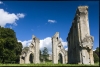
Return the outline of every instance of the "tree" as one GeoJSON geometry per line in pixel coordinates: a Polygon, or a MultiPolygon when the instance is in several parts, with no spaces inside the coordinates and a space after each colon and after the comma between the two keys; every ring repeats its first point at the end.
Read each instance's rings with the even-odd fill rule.
{"type": "Polygon", "coordinates": [[[97,62],[99,62],[99,48],[98,46],[95,51],[93,51],[94,60],[95,64],[97,62]]]}
{"type": "Polygon", "coordinates": [[[2,63],[15,61],[17,64],[19,61],[19,57],[21,53],[22,49],[22,43],[17,41],[16,34],[17,33],[13,32],[15,31],[9,28],[0,27],[0,62],[2,63]]]}
{"type": "Polygon", "coordinates": [[[97,54],[96,55],[95,51],[93,51],[94,61],[94,63],[99,62],[99,58],[97,54]]]}
{"type": "Polygon", "coordinates": [[[43,54],[43,58],[44,60],[48,60],[48,55],[49,57],[48,51],[49,50],[45,47],[44,46],[43,54]]]}
{"type": "Polygon", "coordinates": [[[95,51],[95,52],[98,56],[99,57],[100,56],[99,53],[99,47],[97,47],[95,51]]]}
{"type": "Polygon", "coordinates": [[[16,63],[20,62],[20,56],[22,51],[22,47],[23,47],[21,42],[17,42],[17,46],[15,52],[16,50],[16,63]]]}

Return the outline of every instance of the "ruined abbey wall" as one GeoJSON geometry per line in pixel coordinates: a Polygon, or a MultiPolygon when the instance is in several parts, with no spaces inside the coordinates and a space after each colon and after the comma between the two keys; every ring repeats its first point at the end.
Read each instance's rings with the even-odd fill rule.
{"type": "Polygon", "coordinates": [[[38,38],[36,38],[33,34],[32,39],[32,41],[28,49],[28,51],[23,52],[22,50],[22,54],[20,56],[20,64],[27,64],[31,63],[29,59],[30,59],[30,55],[33,54],[34,55],[32,59],[31,59],[33,63],[38,64],[36,63],[40,63],[39,56],[39,44],[40,42],[38,38]]]}
{"type": "Polygon", "coordinates": [[[93,53],[93,49],[92,51],[93,45],[93,38],[90,34],[89,24],[88,19],[88,6],[79,6],[76,12],[75,17],[72,23],[72,25],[69,32],[67,39],[68,43],[68,63],[72,63],[85,64],[94,64],[93,53]]]}
{"type": "Polygon", "coordinates": [[[54,64],[58,64],[59,56],[60,53],[62,56],[62,61],[61,59],[62,63],[63,64],[67,63],[67,51],[64,50],[66,49],[64,49],[62,44],[59,38],[59,32],[55,32],[57,33],[52,37],[52,61],[54,64]]]}
{"type": "MultiPolygon", "coordinates": [[[[58,64],[59,54],[62,56],[62,62],[63,64],[67,63],[80,64],[94,64],[93,49],[92,51],[93,47],[93,43],[94,39],[93,36],[90,35],[89,23],[88,18],[88,6],[79,6],[77,9],[74,19],[72,23],[72,25],[68,34],[67,40],[68,42],[68,51],[64,51],[66,50],[64,49],[59,37],[59,32],[56,32],[54,36],[52,38],[52,58],[51,56],[49,57],[52,61],[54,64],[58,64]]],[[[32,42],[30,46],[29,45],[29,49],[26,53],[22,53],[22,55],[20,57],[20,64],[25,63],[30,63],[29,58],[29,57],[31,53],[34,54],[33,62],[36,63],[40,63],[39,56],[39,39],[34,36],[32,38],[32,42]]]]}

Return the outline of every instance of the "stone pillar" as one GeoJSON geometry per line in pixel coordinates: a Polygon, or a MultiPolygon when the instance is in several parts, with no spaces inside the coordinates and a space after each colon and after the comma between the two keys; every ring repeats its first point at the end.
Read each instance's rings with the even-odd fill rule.
{"type": "MultiPolygon", "coordinates": [[[[86,36],[90,36],[89,23],[88,23],[88,11],[87,10],[88,10],[88,6],[80,6],[80,7],[78,7],[78,10],[79,10],[79,15],[80,15],[80,30],[81,30],[81,33],[80,34],[81,34],[81,42],[84,42],[84,41],[82,41],[86,36]]],[[[89,53],[88,53],[86,48],[85,49],[82,49],[82,58],[84,58],[82,62],[83,62],[83,64],[90,64],[90,56],[89,56],[89,53]],[[84,54],[84,52],[86,53],[84,54]],[[85,55],[83,56],[83,54],[85,55]],[[84,57],[84,56],[86,56],[84,57]]],[[[90,45],[92,45],[91,43],[90,45]]],[[[84,44],[82,45],[83,46],[84,44]]]]}
{"type": "Polygon", "coordinates": [[[89,55],[90,53],[89,57],[90,55],[90,64],[94,64],[94,59],[93,54],[93,50],[91,48],[89,55]]]}
{"type": "Polygon", "coordinates": [[[26,56],[25,59],[25,64],[29,64],[30,62],[29,61],[29,57],[26,56]]]}
{"type": "Polygon", "coordinates": [[[91,64],[88,62],[90,62],[89,58],[89,54],[86,49],[82,49],[82,57],[83,61],[82,59],[82,64],[91,64]]]}
{"type": "Polygon", "coordinates": [[[35,46],[34,50],[35,48],[34,55],[34,62],[35,64],[40,63],[39,58],[39,42],[40,44],[38,37],[37,39],[34,35],[33,37],[35,40],[35,46]]]}
{"type": "Polygon", "coordinates": [[[88,23],[89,25],[88,20],[88,10],[87,12],[88,7],[86,6],[82,6],[78,7],[78,8],[80,19],[80,26],[81,34],[80,32],[82,41],[86,35],[89,36],[90,36],[90,33],[88,25],[89,27],[88,23]]]}
{"type": "Polygon", "coordinates": [[[77,15],[77,19],[78,17],[77,23],[78,29],[77,27],[78,33],[77,32],[78,36],[78,46],[79,44],[78,48],[79,50],[78,51],[79,55],[79,59],[77,60],[79,60],[78,64],[82,64],[82,48],[80,47],[81,45],[81,36],[80,32],[81,34],[80,25],[80,18],[78,14],[77,15]]]}
{"type": "Polygon", "coordinates": [[[74,20],[70,29],[70,31],[68,35],[68,59],[69,63],[73,63],[88,64],[94,64],[92,51],[93,47],[92,49],[93,45],[93,39],[90,34],[89,24],[88,19],[88,6],[79,6],[76,12],[74,20]],[[74,48],[78,49],[75,51],[74,48]],[[79,56],[79,59],[76,57],[77,56],[79,56]],[[73,54],[76,55],[76,56],[73,56],[73,54]],[[75,58],[77,59],[74,59],[75,58]],[[76,62],[73,62],[74,61],[76,62]]]}
{"type": "Polygon", "coordinates": [[[57,43],[59,36],[59,32],[55,32],[57,33],[52,37],[52,62],[55,64],[57,64],[58,59],[57,56],[57,43]]]}

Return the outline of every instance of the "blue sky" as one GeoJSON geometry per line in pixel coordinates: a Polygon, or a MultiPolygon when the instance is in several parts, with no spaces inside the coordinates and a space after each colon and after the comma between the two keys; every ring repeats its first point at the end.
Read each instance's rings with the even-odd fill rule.
{"type": "MultiPolygon", "coordinates": [[[[49,37],[49,38],[51,37],[57,32],[59,32],[61,38],[64,43],[66,42],[66,38],[67,36],[73,21],[77,7],[81,5],[85,5],[89,6],[89,19],[90,33],[93,37],[94,35],[94,45],[93,49],[94,49],[99,46],[99,2],[97,1],[57,1],[59,2],[55,1],[25,1],[27,2],[23,1],[2,1],[4,2],[0,3],[0,9],[2,9],[2,12],[8,12],[9,16],[14,16],[12,17],[7,19],[7,21],[6,20],[4,25],[3,25],[3,21],[0,22],[0,23],[5,27],[9,27],[13,29],[16,33],[17,39],[22,42],[25,42],[22,44],[26,44],[27,41],[28,43],[30,39],[31,42],[32,35],[34,35],[38,38],[43,41],[44,40],[49,37]],[[15,15],[11,15],[12,13],[15,15]],[[10,20],[8,20],[8,19],[12,19],[10,20]],[[19,17],[18,15],[19,13],[19,17]],[[48,21],[49,19],[49,23],[48,21]],[[9,21],[9,24],[8,22],[9,21]]],[[[47,46],[48,47],[50,45],[47,45],[47,46]]],[[[65,48],[67,47],[65,46],[64,46],[65,48]]],[[[49,40],[51,39],[47,39],[49,40]]],[[[47,44],[49,43],[45,43],[47,44]]]]}

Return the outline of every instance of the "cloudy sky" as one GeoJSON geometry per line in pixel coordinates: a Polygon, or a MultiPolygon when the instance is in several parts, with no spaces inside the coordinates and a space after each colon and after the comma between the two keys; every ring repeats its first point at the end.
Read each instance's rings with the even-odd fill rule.
{"type": "Polygon", "coordinates": [[[63,45],[66,50],[67,48],[67,43],[66,38],[68,34],[70,28],[72,24],[73,19],[75,15],[76,10],[79,5],[85,5],[89,6],[89,18],[90,32],[93,37],[94,35],[94,45],[93,49],[97,49],[95,48],[99,46],[99,2],[95,2],[91,1],[92,2],[86,1],[73,1],[65,1],[59,2],[61,1],[40,1],[25,1],[0,1],[0,25],[3,27],[9,28],[13,29],[16,33],[16,36],[19,42],[22,42],[23,46],[23,47],[28,46],[29,46],[32,38],[32,35],[34,35],[38,38],[40,39],[40,48],[42,51],[44,47],[47,47],[49,51],[50,55],[52,52],[51,52],[52,50],[51,37],[57,32],[61,33],[60,34],[60,40],[61,40],[63,45]]]}

